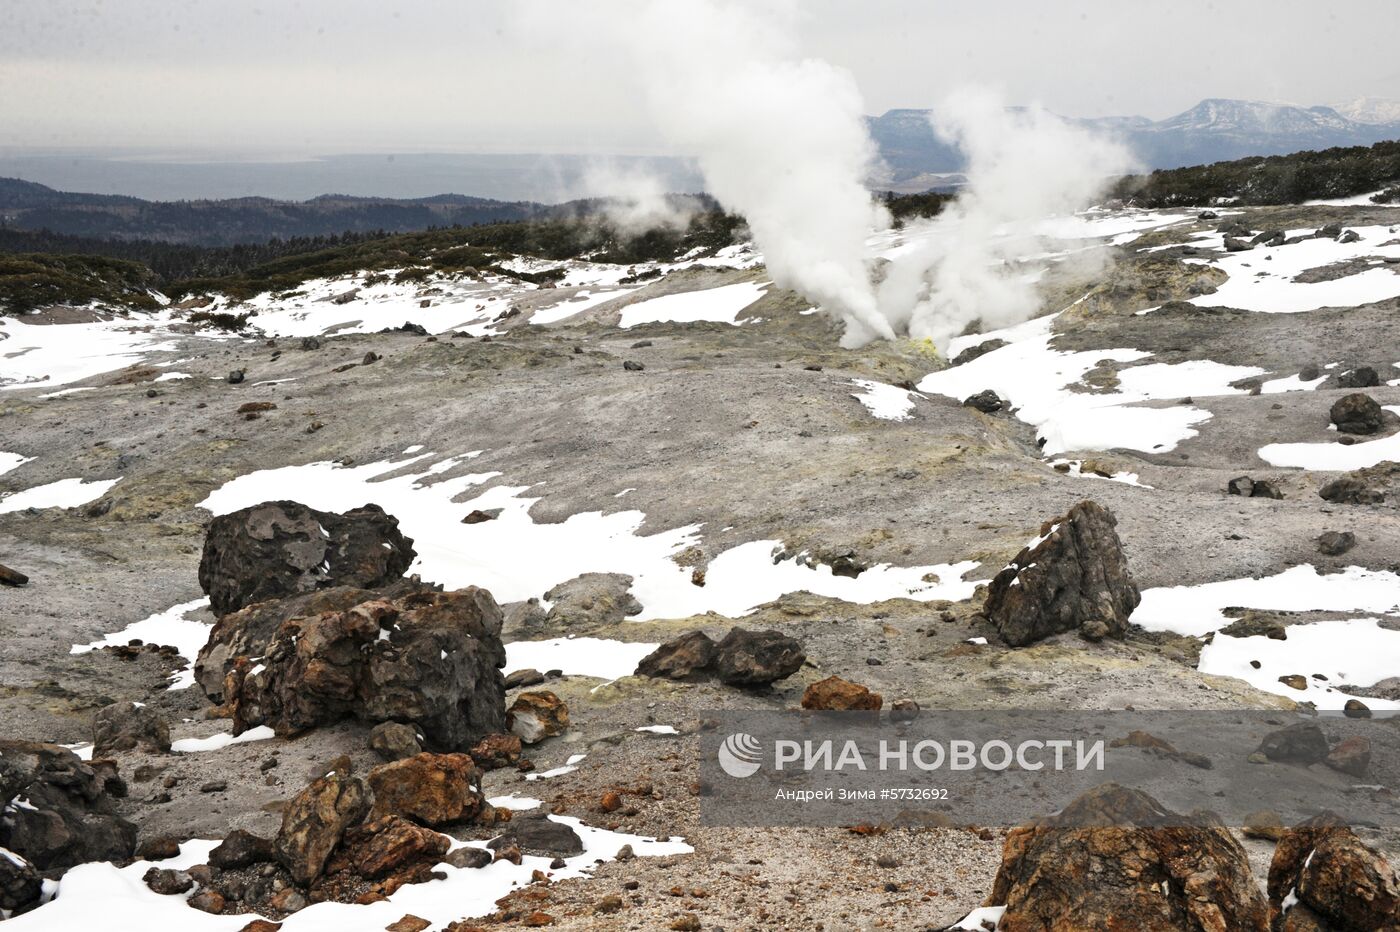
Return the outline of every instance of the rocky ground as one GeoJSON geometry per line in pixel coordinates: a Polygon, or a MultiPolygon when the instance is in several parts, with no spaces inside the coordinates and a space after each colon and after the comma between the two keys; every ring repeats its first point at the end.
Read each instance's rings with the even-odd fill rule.
{"type": "MultiPolygon", "coordinates": [[[[1318,490],[1353,469],[1273,466],[1259,451],[1274,444],[1315,444],[1353,451],[1400,433],[1399,403],[1400,209],[1314,206],[1252,209],[1206,220],[1184,212],[1132,236],[1112,231],[1064,247],[1103,246],[1116,261],[1097,272],[1066,262],[1043,280],[1053,350],[1089,356],[1053,390],[1077,396],[1123,393],[1123,440],[1064,446],[1056,437],[1085,437],[1084,421],[1029,416],[1048,383],[1027,382],[1018,340],[951,368],[928,346],[907,341],[840,350],[835,327],[797,295],[772,288],[728,321],[619,324],[627,308],[656,297],[767,281],[763,267],[694,266],[542,326],[530,318],[587,286],[509,291],[513,316],[455,329],[464,316],[423,285],[422,329],[236,337],[163,321],[158,342],[77,382],[0,390],[0,451],[27,459],[0,477],[0,494],[67,480],[120,480],[79,505],[0,512],[0,563],[28,577],[26,586],[0,586],[0,736],[88,746],[100,708],[137,701],[166,721],[178,752],[133,748],[110,752],[129,791],[111,806],[148,838],[220,839],[236,828],[272,837],[293,797],[344,754],[362,776],[383,761],[369,746],[370,721],[344,720],[295,734],[179,754],[178,741],[223,733],[230,725],[198,684],[171,690],[169,678],[195,658],[153,650],[71,650],[203,597],[199,576],[212,495],[257,472],[328,462],[459,493],[426,501],[420,523],[382,499],[420,555],[410,571],[452,590],[476,582],[503,604],[505,643],[573,636],[655,645],[698,627],[718,639],[734,626],[777,630],[799,641],[807,659],[796,673],[761,690],[643,677],[552,676],[542,685],[568,705],[568,729],[523,751],[539,774],[583,754],[571,772],[539,780],[512,766],[484,773],[484,795],[538,798],[543,810],[630,835],[682,840],[695,851],[605,861],[587,876],[521,887],[496,906],[452,917],[488,927],[530,925],[544,912],[557,928],[942,928],[985,902],[1001,861],[1006,829],[721,829],[700,824],[697,734],[714,709],[797,707],[807,686],[834,674],[926,709],[1292,708],[1295,699],[1400,701],[1400,651],[1384,674],[1301,695],[1199,670],[1201,639],[1143,621],[1094,642],[1069,631],[1008,647],[977,593],[919,602],[880,590],[854,602],[795,589],[766,596],[753,612],[660,613],[606,585],[556,612],[525,603],[584,571],[627,572],[612,543],[565,537],[559,542],[524,524],[577,528],[573,516],[640,511],[626,540],[701,526],[675,548],[675,562],[727,586],[718,557],[747,542],[771,540],[815,563],[875,575],[878,565],[933,567],[975,561],[965,579],[989,582],[1050,520],[1089,498],[1111,511],[1132,578],[1142,591],[1264,576],[1309,563],[1324,575],[1355,566],[1393,580],[1400,548],[1399,478],[1372,470],[1329,502],[1318,490]],[[1296,290],[1366,277],[1360,301],[1285,314],[1211,305],[1209,298],[1312,247],[1314,229],[1366,229],[1364,241],[1280,281],[1296,290]],[[1189,429],[1134,447],[1141,409],[1209,412],[1189,429]],[[1333,403],[1360,390],[1379,404],[1365,434],[1330,429],[1333,403]],[[1204,361],[1239,370],[1160,372],[1165,388],[1134,395],[1133,368],[1204,361]],[[461,526],[469,511],[503,506],[522,537],[496,549],[487,520],[461,526]],[[874,416],[856,379],[894,391],[899,419],[874,416]],[[1300,241],[1235,253],[1224,239],[1277,230],[1300,241]],[[989,413],[961,402],[984,388],[1008,403],[989,413]],[[441,539],[432,511],[480,536],[441,539]],[[1377,384],[1342,386],[1344,372],[1372,366],[1377,384]],[[1354,534],[1350,549],[1318,548],[1327,531],[1354,534]],[[1238,476],[1254,480],[1254,497],[1226,494],[1238,476]]],[[[1226,602],[1285,627],[1327,619],[1378,618],[1381,632],[1400,632],[1400,594],[1386,606],[1226,602]]],[[[338,513],[375,497],[329,507],[315,472],[265,475],[256,500],[289,499],[338,513]]],[[[1261,883],[1275,845],[1255,837],[1242,842],[1261,883]]],[[[488,840],[499,827],[474,823],[445,829],[459,839],[488,840]]],[[[1392,833],[1362,833],[1394,860],[1400,844],[1392,833]]],[[[40,928],[55,903],[16,921],[40,928]]],[[[333,306],[342,321],[357,321],[355,300],[333,306]]]]}

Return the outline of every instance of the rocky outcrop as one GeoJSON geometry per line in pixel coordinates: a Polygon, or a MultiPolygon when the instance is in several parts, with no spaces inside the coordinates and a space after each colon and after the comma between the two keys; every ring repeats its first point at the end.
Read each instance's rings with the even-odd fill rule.
{"type": "Polygon", "coordinates": [[[1039,537],[992,580],[983,611],[1009,646],[1024,646],[1055,634],[1076,630],[1088,640],[1123,636],[1140,598],[1115,528],[1117,522],[1110,512],[1090,500],[1075,505],[1066,515],[1043,524],[1039,537]]]}
{"type": "Polygon", "coordinates": [[[547,738],[561,734],[569,727],[569,711],[567,706],[554,692],[544,690],[520,693],[508,711],[507,720],[509,730],[526,744],[534,744],[547,738]]]}
{"type": "Polygon", "coordinates": [[[552,604],[545,617],[545,624],[552,629],[581,631],[610,626],[623,621],[626,617],[640,613],[643,605],[629,592],[633,578],[625,574],[589,573],[557,585],[545,593],[545,600],[552,604]]]}
{"type": "Polygon", "coordinates": [[[811,684],[805,690],[800,703],[802,708],[817,711],[879,711],[883,705],[882,695],[873,692],[863,685],[848,681],[837,676],[833,676],[811,684]]]}
{"type": "Polygon", "coordinates": [[[1006,907],[998,932],[1044,932],[1051,929],[1133,930],[1137,932],[1268,932],[1269,908],[1251,875],[1247,854],[1229,831],[1207,814],[1195,813],[1189,820],[1169,811],[1143,792],[1107,783],[1082,795],[1057,815],[1012,829],[1005,839],[1002,861],[986,904],[1006,907]]]}
{"type": "Polygon", "coordinates": [[[657,649],[640,661],[635,675],[683,680],[707,671],[713,662],[715,651],[715,642],[702,631],[696,630],[680,636],[660,645],[657,649]]]}
{"type": "Polygon", "coordinates": [[[1383,420],[1383,410],[1379,404],[1367,394],[1358,392],[1344,396],[1333,404],[1330,410],[1330,420],[1342,433],[1367,435],[1375,433],[1381,428],[1383,420]]]}
{"type": "Polygon", "coordinates": [[[488,591],[472,587],[452,592],[417,591],[400,598],[365,600],[347,610],[286,620],[272,637],[261,659],[235,657],[225,681],[224,693],[236,734],[258,725],[269,725],[281,736],[352,717],[368,722],[396,721],[413,724],[433,748],[464,751],[484,735],[505,730],[503,677],[499,671],[506,659],[500,637],[501,613],[488,591]]]}
{"type": "Polygon", "coordinates": [[[228,614],[253,603],[335,586],[380,587],[400,578],[416,556],[411,540],[399,533],[397,520],[372,503],[342,514],[317,511],[290,500],[264,503],[214,518],[209,526],[199,569],[199,581],[217,615],[228,614]]]}
{"type": "Polygon", "coordinates": [[[1324,484],[1319,490],[1319,496],[1330,502],[1341,504],[1374,505],[1384,503],[1400,486],[1400,463],[1384,461],[1376,465],[1348,472],[1324,484]]]}
{"type": "Polygon", "coordinates": [[[428,868],[442,860],[452,842],[447,836],[428,830],[395,815],[372,819],[348,831],[341,845],[327,864],[327,876],[333,880],[335,875],[348,875],[361,880],[377,880],[402,871],[409,866],[428,868]]]}
{"type": "Polygon", "coordinates": [[[397,815],[431,827],[473,820],[483,809],[484,799],[480,790],[481,773],[477,768],[472,757],[465,753],[442,754],[423,753],[409,758],[375,767],[367,777],[374,796],[371,819],[397,815]]]}
{"type": "Polygon", "coordinates": [[[765,686],[791,675],[799,670],[806,659],[805,651],[795,639],[774,630],[752,631],[735,627],[716,645],[713,666],[714,674],[724,683],[735,686],[765,686]]]}
{"type": "Polygon", "coordinates": [[[0,849],[0,910],[4,910],[8,914],[22,913],[38,905],[42,891],[42,876],[28,860],[11,851],[0,849]]]}
{"type": "Polygon", "coordinates": [[[41,872],[99,860],[125,860],[135,852],[137,826],[118,815],[114,800],[127,792],[110,761],[84,762],[68,749],[53,744],[0,740],[0,809],[5,813],[0,822],[0,846],[23,858],[41,872]]]}
{"type": "Polygon", "coordinates": [[[320,876],[330,855],[348,828],[361,821],[370,808],[370,799],[363,783],[348,772],[332,771],[313,781],[293,799],[286,809],[274,845],[278,859],[298,883],[307,886],[320,876]]]}
{"type": "Polygon", "coordinates": [[[661,645],[640,661],[635,675],[683,680],[712,675],[731,686],[764,686],[791,675],[800,669],[806,658],[801,644],[792,638],[772,630],[755,632],[735,627],[718,644],[702,631],[688,632],[661,645]]]}
{"type": "Polygon", "coordinates": [[[1383,856],[1365,844],[1333,813],[1325,812],[1282,833],[1269,868],[1267,890],[1277,932],[1397,932],[1400,928],[1400,883],[1393,868],[1383,856]]]}
{"type": "Polygon", "coordinates": [[[102,758],[113,752],[129,751],[138,748],[154,753],[169,753],[171,742],[168,725],[163,717],[147,706],[132,702],[117,702],[104,707],[95,714],[93,729],[93,757],[102,758]]]}

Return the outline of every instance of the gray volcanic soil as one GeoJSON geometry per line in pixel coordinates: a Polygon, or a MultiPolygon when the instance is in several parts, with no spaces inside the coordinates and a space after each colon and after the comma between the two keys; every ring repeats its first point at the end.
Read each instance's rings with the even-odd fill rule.
{"type": "MultiPolygon", "coordinates": [[[[191,333],[166,355],[195,378],[156,384],[149,365],[88,379],[97,390],[43,401],[32,391],[0,393],[0,448],[39,459],[0,480],[0,491],[76,476],[124,479],[95,507],[0,515],[0,560],[32,577],[25,589],[0,588],[0,734],[68,743],[90,740],[91,713],[112,700],[144,701],[170,718],[175,738],[223,730],[197,689],[167,691],[168,660],[68,650],[201,594],[195,576],[208,514],[196,504],[229,479],[260,469],[328,460],[369,464],[420,443],[441,456],[486,451],[439,477],[499,470],[499,484],[538,486],[537,522],[586,511],[644,510],[643,534],[703,522],[706,557],[748,540],[775,538],[819,554],[854,550],[865,562],[904,565],[982,561],[976,578],[990,578],[1052,517],[1090,496],[1114,512],[1136,581],[1144,588],[1271,573],[1299,563],[1391,569],[1400,550],[1400,515],[1391,507],[1330,506],[1315,493],[1332,474],[1270,468],[1254,452],[1268,442],[1331,440],[1326,411],[1343,390],[1196,399],[1215,416],[1172,452],[1084,454],[1138,475],[1153,490],[1059,473],[1041,456],[1029,425],[936,396],[918,399],[910,421],[876,420],[853,396],[852,378],[914,382],[943,363],[912,342],[839,350],[836,330],[796,295],[774,291],[744,312],[752,324],[654,324],[617,330],[617,301],[547,328],[518,324],[493,340],[392,334],[327,336],[319,350],[191,333]],[[1226,481],[1242,473],[1279,480],[1284,500],[1227,498],[1226,481]],[[1359,544],[1342,558],[1317,554],[1313,538],[1327,530],[1353,530],[1359,544]],[[251,422],[234,413],[241,403],[267,400],[279,407],[251,422]],[[374,350],[382,361],[333,373],[374,350]],[[248,370],[243,385],[223,380],[233,368],[248,370]]],[[[560,928],[655,929],[690,911],[708,928],[935,928],[982,902],[1000,858],[1001,831],[714,830],[697,824],[695,732],[707,709],[795,707],[806,684],[834,673],[927,708],[1162,708],[1289,707],[1290,701],[1194,670],[1197,641],[1136,631],[1126,642],[1086,643],[1070,635],[1012,651],[972,619],[979,602],[851,604],[795,593],[742,620],[745,627],[779,627],[805,643],[809,666],[765,695],[631,678],[594,690],[599,681],[573,676],[549,685],[569,703],[573,724],[567,735],[526,751],[543,770],[586,751],[575,774],[532,783],[510,770],[487,775],[488,793],[538,796],[551,810],[641,834],[685,836],[695,855],[604,864],[594,878],[528,888],[514,906],[551,912],[560,928]],[[635,814],[599,812],[604,790],[651,784],[651,797],[626,796],[635,814]],[[616,892],[630,907],[620,914],[593,916],[593,903],[616,892]],[[676,724],[679,737],[635,732],[646,723],[676,724]],[[963,643],[990,634],[988,648],[963,643]]],[[[1279,315],[1172,307],[1141,317],[1131,312],[1161,302],[1160,285],[1127,261],[1113,267],[1113,299],[1061,318],[1055,346],[1065,350],[1128,347],[1154,352],[1151,362],[1208,359],[1291,375],[1309,363],[1371,364],[1391,375],[1400,354],[1396,299],[1358,309],[1279,315]]],[[[213,837],[238,826],[267,834],[315,767],[347,751],[363,770],[373,765],[362,726],[349,723],[289,740],[265,740],[196,755],[120,755],[132,791],[122,808],[149,835],[213,837]],[[225,792],[200,793],[202,782],[227,779],[225,792]],[[160,769],[143,782],[133,777],[141,764],[160,769]]],[[[1259,228],[1400,222],[1400,210],[1292,208],[1254,211],[1249,223],[1259,228]]],[[[733,620],[705,617],[612,625],[589,635],[654,642],[697,626],[721,635],[733,620]]],[[[673,274],[623,301],[762,278],[762,270],[673,274]]],[[[1094,281],[1058,281],[1046,308],[1067,305],[1094,281]]],[[[1149,235],[1128,249],[1183,241],[1203,223],[1149,235]]],[[[1181,282],[1201,275],[1167,251],[1153,258],[1181,282]]],[[[1400,404],[1400,387],[1368,390],[1381,404],[1400,404]]],[[[1270,846],[1248,842],[1261,864],[1270,846]]],[[[569,633],[531,628],[533,639],[569,633]]]]}

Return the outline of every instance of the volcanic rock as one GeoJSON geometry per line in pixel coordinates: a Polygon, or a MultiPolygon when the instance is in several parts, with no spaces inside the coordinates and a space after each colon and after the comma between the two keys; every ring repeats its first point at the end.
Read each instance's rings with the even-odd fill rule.
{"type": "Polygon", "coordinates": [[[515,670],[505,676],[504,687],[507,691],[537,685],[545,681],[544,674],[533,668],[525,668],[519,670],[515,670]]]}
{"type": "Polygon", "coordinates": [[[327,859],[348,828],[358,823],[370,809],[370,800],[363,783],[348,773],[333,771],[313,781],[295,797],[287,807],[274,845],[278,858],[299,884],[308,885],[321,875],[327,859]]]}
{"type": "Polygon", "coordinates": [[[546,623],[563,629],[578,630],[609,626],[623,621],[626,617],[640,613],[643,605],[629,592],[634,578],[625,574],[588,573],[557,585],[545,593],[545,600],[553,604],[546,616],[546,623]]]}
{"type": "Polygon", "coordinates": [[[38,905],[42,891],[42,877],[28,860],[16,854],[10,857],[0,855],[0,908],[13,914],[27,911],[38,905]]]}
{"type": "Polygon", "coordinates": [[[516,735],[526,744],[532,744],[563,733],[569,726],[569,713],[567,705],[551,691],[520,692],[508,711],[507,720],[509,730],[516,735]]]}
{"type": "Polygon", "coordinates": [[[0,740],[0,808],[6,815],[0,822],[0,846],[22,857],[41,872],[97,860],[122,861],[134,853],[137,831],[135,825],[118,815],[113,798],[125,795],[125,785],[117,776],[111,762],[84,762],[68,749],[56,745],[33,742],[0,740]]]}
{"type": "Polygon", "coordinates": [[[987,414],[993,414],[1005,408],[1005,402],[993,390],[984,390],[966,398],[963,402],[964,407],[970,407],[987,414]]]}
{"type": "Polygon", "coordinates": [[[486,770],[493,770],[515,765],[520,762],[522,751],[522,742],[518,735],[503,733],[486,736],[473,747],[469,753],[479,768],[486,770]]]}
{"type": "Polygon", "coordinates": [[[1358,778],[1364,778],[1368,771],[1371,759],[1371,745],[1369,739],[1363,736],[1352,736],[1341,741],[1329,751],[1325,758],[1325,763],[1331,768],[1358,778]]]}
{"type": "Polygon", "coordinates": [[[199,580],[216,614],[224,615],[253,603],[340,585],[371,588],[385,585],[401,577],[416,555],[411,540],[399,533],[397,520],[372,503],[342,514],[317,511],[292,501],[268,502],[216,517],[209,526],[199,569],[199,580]]]}
{"type": "Polygon", "coordinates": [[[182,894],[190,890],[194,885],[194,881],[188,872],[152,867],[146,871],[142,879],[153,892],[163,895],[169,895],[182,894]]]}
{"type": "Polygon", "coordinates": [[[1289,762],[1306,764],[1315,763],[1324,759],[1329,751],[1327,741],[1320,728],[1315,724],[1302,722],[1277,730],[1265,736],[1258,748],[1270,761],[1289,762]]]}
{"type": "Polygon", "coordinates": [[[1278,932],[1313,932],[1334,929],[1344,932],[1394,932],[1400,928],[1400,887],[1393,868],[1381,854],[1364,844],[1334,813],[1325,812],[1283,833],[1269,868],[1267,890],[1278,932]],[[1284,901],[1292,901],[1285,911],[1284,901]]]}
{"type": "Polygon", "coordinates": [[[98,758],[107,757],[111,752],[132,750],[138,747],[153,753],[165,753],[170,751],[171,743],[168,725],[162,716],[149,707],[131,702],[116,702],[101,709],[94,715],[93,756],[98,758]]]}
{"type": "Polygon", "coordinates": [[[1043,932],[1050,929],[1131,929],[1137,932],[1177,932],[1183,930],[1267,932],[1270,912],[1250,873],[1247,854],[1230,832],[1208,813],[1194,813],[1189,820],[1169,811],[1143,792],[1108,783],[1086,792],[1055,816],[1012,829],[1004,841],[1003,859],[987,903],[1007,907],[998,928],[1002,932],[1043,932]]]}
{"type": "Polygon", "coordinates": [[[1320,535],[1316,540],[1317,551],[1325,555],[1337,556],[1347,553],[1355,546],[1356,540],[1354,533],[1348,532],[1327,531],[1320,535]]]}
{"type": "Polygon", "coordinates": [[[570,857],[583,853],[584,847],[579,835],[568,825],[548,819],[543,815],[528,814],[523,816],[517,816],[504,826],[502,835],[488,843],[488,847],[494,851],[516,846],[522,853],[544,857],[570,857]]]}
{"type": "Polygon", "coordinates": [[[412,757],[378,766],[371,770],[367,779],[375,797],[371,819],[394,815],[431,826],[471,820],[481,811],[484,800],[479,788],[481,775],[470,755],[463,753],[441,754],[422,753],[412,757]]]}
{"type": "Polygon", "coordinates": [[[1336,377],[1336,385],[1341,388],[1363,388],[1376,387],[1380,385],[1379,375],[1374,367],[1366,366],[1361,366],[1345,371],[1336,377]]]}
{"type": "Polygon", "coordinates": [[[640,661],[635,671],[638,676],[660,677],[681,680],[708,669],[713,662],[715,654],[715,642],[702,631],[697,630],[682,635],[664,643],[640,661]]]}
{"type": "Polygon", "coordinates": [[[1075,505],[1066,515],[1043,524],[1038,540],[1021,551],[1014,560],[991,581],[984,611],[1008,645],[1024,646],[1054,634],[1077,629],[1082,637],[1093,641],[1109,636],[1121,638],[1127,629],[1129,618],[1141,597],[1132,577],[1115,528],[1116,520],[1110,512],[1090,500],[1075,505]]]}
{"type": "Polygon", "coordinates": [[[394,761],[412,757],[422,751],[421,741],[417,729],[407,724],[392,721],[378,724],[370,731],[370,747],[385,761],[394,761]]]}
{"type": "Polygon", "coordinates": [[[837,676],[833,676],[811,684],[805,690],[801,700],[801,707],[808,710],[831,711],[877,711],[883,707],[882,695],[871,691],[865,686],[845,680],[837,676]]]}
{"type": "Polygon", "coordinates": [[[16,587],[25,586],[29,581],[29,577],[22,573],[0,563],[0,584],[16,587]]]}
{"type": "Polygon", "coordinates": [[[1376,433],[1381,427],[1383,422],[1383,409],[1373,398],[1364,393],[1356,392],[1343,397],[1334,403],[1330,410],[1330,420],[1342,433],[1365,435],[1376,433]]]}
{"type": "Polygon", "coordinates": [[[713,669],[718,679],[731,686],[765,686],[795,673],[807,659],[801,644],[794,639],[775,630],[751,631],[735,626],[715,647],[713,669]]]}
{"type": "Polygon", "coordinates": [[[416,825],[405,819],[390,815],[372,819],[347,831],[342,842],[326,866],[327,875],[348,873],[365,880],[373,880],[404,871],[405,867],[422,866],[430,867],[441,861],[452,841],[446,836],[416,825]]]}
{"type": "Polygon", "coordinates": [[[348,610],[288,620],[278,629],[256,666],[245,657],[235,658],[223,689],[236,734],[265,723],[282,736],[350,717],[369,722],[397,721],[415,724],[432,747],[463,751],[484,735],[505,730],[503,677],[504,649],[500,639],[501,612],[488,591],[471,587],[453,592],[416,591],[401,598],[364,601],[348,610]]]}
{"type": "Polygon", "coordinates": [[[277,860],[277,851],[272,840],[263,838],[241,829],[235,829],[228,834],[224,840],[210,852],[208,859],[209,865],[223,870],[234,870],[254,864],[277,860]]]}

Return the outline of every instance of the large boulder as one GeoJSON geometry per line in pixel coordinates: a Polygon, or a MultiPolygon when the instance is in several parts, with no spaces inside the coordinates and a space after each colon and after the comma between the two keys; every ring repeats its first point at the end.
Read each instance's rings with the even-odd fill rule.
{"type": "Polygon", "coordinates": [[[306,887],[320,876],[330,855],[348,829],[361,821],[370,809],[370,799],[363,783],[348,772],[332,771],[313,781],[294,798],[284,811],[282,822],[274,843],[278,859],[298,883],[306,887]]]}
{"type": "Polygon", "coordinates": [[[327,864],[328,875],[349,874],[361,880],[373,880],[400,873],[414,873],[412,867],[429,867],[440,862],[450,847],[452,839],[395,816],[371,819],[347,831],[341,844],[327,864]]]}
{"type": "Polygon", "coordinates": [[[24,857],[0,848],[0,908],[6,916],[27,911],[38,905],[42,891],[42,877],[33,865],[24,857]]]}
{"type": "Polygon", "coordinates": [[[1125,635],[1131,614],[1140,601],[1140,593],[1130,573],[1112,513],[1093,501],[1085,501],[1073,506],[1066,515],[1043,524],[1039,537],[992,580],[983,612],[1010,646],[1024,646],[1058,633],[1077,630],[1083,638],[1094,640],[1125,635]]]}
{"type": "Polygon", "coordinates": [[[809,685],[804,692],[800,703],[802,708],[815,711],[879,711],[884,704],[881,694],[872,692],[869,688],[834,675],[809,685]]]}
{"type": "Polygon", "coordinates": [[[500,637],[501,612],[488,591],[473,587],[452,592],[416,591],[401,597],[363,601],[346,610],[286,620],[272,637],[260,659],[240,656],[232,660],[223,691],[236,734],[259,725],[269,725],[281,736],[352,717],[372,723],[395,721],[415,725],[431,747],[444,750],[468,750],[481,736],[506,730],[502,668],[506,657],[500,637]]]}
{"type": "Polygon", "coordinates": [[[1282,833],[1269,868],[1267,890],[1278,932],[1316,932],[1323,929],[1344,932],[1397,932],[1400,928],[1400,883],[1393,868],[1382,855],[1362,842],[1334,813],[1325,812],[1282,833]]]}
{"type": "Polygon", "coordinates": [[[588,573],[557,585],[545,593],[544,599],[552,604],[544,619],[547,628],[580,631],[610,626],[622,621],[628,616],[638,614],[643,606],[630,592],[633,577],[624,574],[588,573]]]}
{"type": "Polygon", "coordinates": [[[222,704],[225,679],[238,656],[261,659],[277,631],[290,619],[345,611],[361,603],[377,599],[395,599],[417,592],[440,592],[441,587],[424,583],[415,575],[374,590],[350,586],[335,587],[257,603],[221,617],[215,623],[194,664],[196,682],[211,701],[222,704]]]}
{"type": "Polygon", "coordinates": [[[488,843],[488,848],[498,850],[516,847],[523,854],[555,858],[568,858],[583,853],[584,846],[580,837],[568,824],[550,819],[542,812],[532,813],[516,816],[503,826],[502,834],[488,843]]]}
{"type": "Polygon", "coordinates": [[[1196,813],[1189,820],[1171,812],[1145,793],[1109,783],[1086,792],[1057,815],[1012,829],[1004,841],[1003,858],[986,905],[1005,906],[998,932],[1044,932],[1048,930],[1133,930],[1137,932],[1268,932],[1270,909],[1250,872],[1248,856],[1229,830],[1208,814],[1196,813]]]}
{"type": "Polygon", "coordinates": [[[368,781],[374,795],[372,819],[388,816],[399,816],[429,826],[443,825],[470,820],[481,812],[484,802],[480,787],[481,774],[470,755],[463,753],[441,754],[422,753],[413,757],[377,766],[369,772],[368,781]]]}
{"type": "Polygon", "coordinates": [[[68,749],[56,745],[32,742],[0,740],[0,810],[5,811],[0,823],[0,846],[22,857],[41,872],[99,860],[119,861],[133,856],[137,833],[137,826],[118,815],[114,798],[125,795],[126,789],[110,762],[84,762],[68,749]]]}
{"type": "Polygon", "coordinates": [[[208,530],[197,577],[216,614],[223,615],[257,602],[335,586],[380,587],[401,577],[416,556],[411,540],[399,532],[397,520],[372,503],[342,514],[314,510],[295,501],[267,502],[214,518],[208,530]]]}
{"type": "Polygon", "coordinates": [[[681,680],[689,678],[708,669],[713,661],[715,653],[715,642],[702,631],[696,630],[679,636],[662,644],[640,661],[635,671],[636,675],[681,680]]]}
{"type": "Polygon", "coordinates": [[[1333,404],[1330,410],[1330,421],[1343,433],[1367,435],[1375,433],[1381,428],[1384,414],[1380,405],[1366,393],[1356,392],[1342,397],[1333,404]]]}
{"type": "Polygon", "coordinates": [[[753,631],[735,627],[716,645],[712,667],[717,678],[728,685],[749,687],[764,686],[797,672],[807,658],[800,642],[775,630],[753,631]]]}
{"type": "Polygon", "coordinates": [[[568,728],[570,721],[568,706],[551,690],[521,692],[508,710],[507,723],[510,731],[526,744],[534,744],[547,738],[562,734],[568,728]]]}
{"type": "Polygon", "coordinates": [[[127,701],[113,703],[102,708],[94,715],[93,736],[93,757],[102,758],[113,752],[128,751],[138,748],[154,753],[170,752],[171,742],[168,724],[156,711],[142,704],[127,701]]]}

